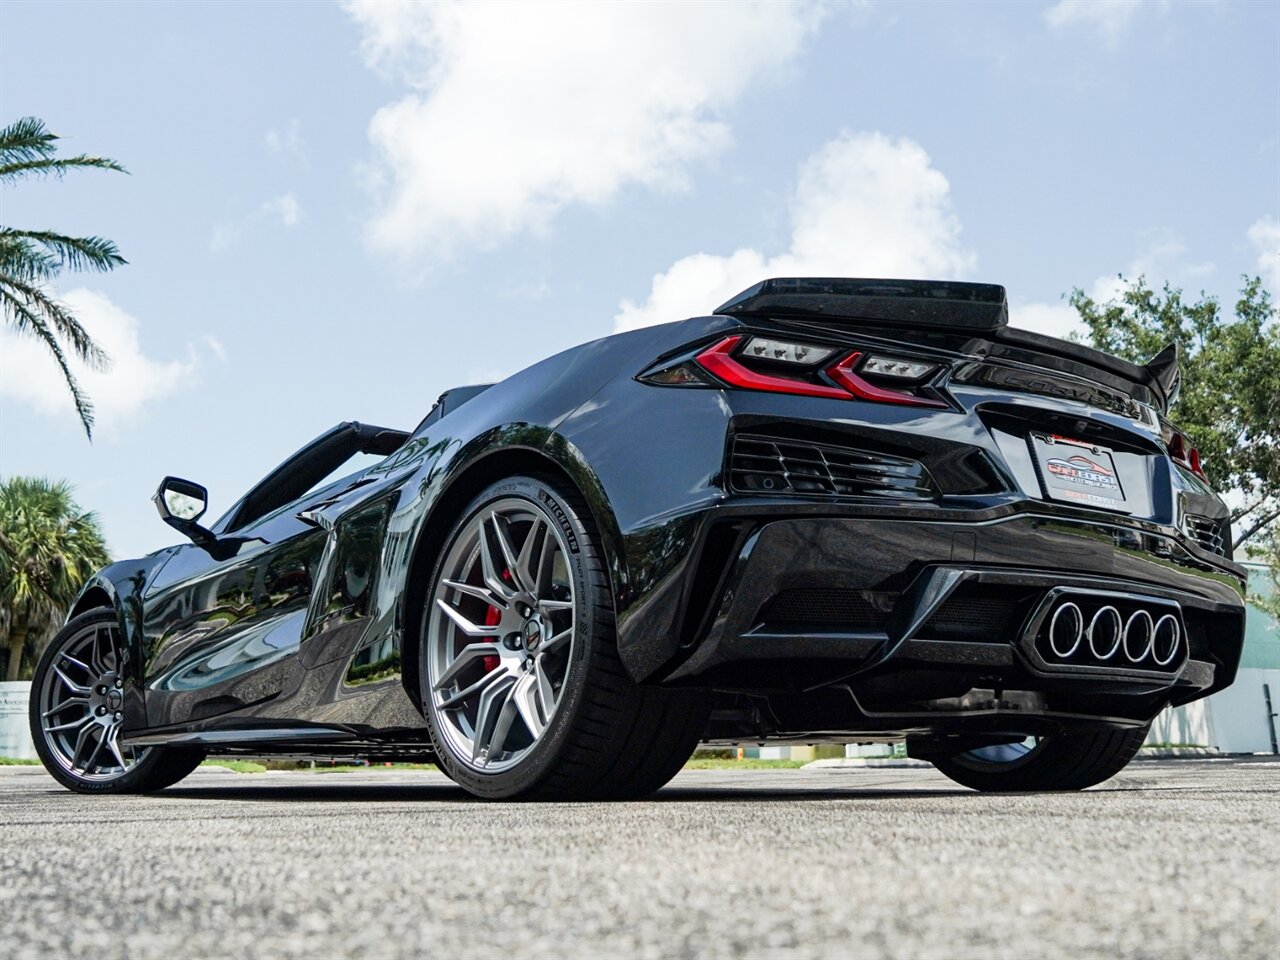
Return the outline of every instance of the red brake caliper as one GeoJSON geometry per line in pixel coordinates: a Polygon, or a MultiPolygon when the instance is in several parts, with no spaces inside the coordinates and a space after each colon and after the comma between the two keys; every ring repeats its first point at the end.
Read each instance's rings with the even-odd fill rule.
{"type": "MultiPolygon", "coordinates": [[[[486,611],[485,626],[498,626],[501,621],[501,610],[495,606],[489,606],[486,611]]],[[[495,670],[499,666],[500,658],[496,656],[485,656],[481,658],[482,668],[486,673],[495,670]]],[[[513,581],[510,569],[504,569],[501,574],[501,579],[509,583],[513,581]]],[[[501,642],[498,638],[492,642],[501,642]]]]}
{"type": "MultiPolygon", "coordinates": [[[[497,626],[501,621],[501,611],[496,606],[489,606],[486,611],[485,620],[485,626],[497,626]]],[[[495,655],[493,656],[485,656],[481,658],[482,668],[487,673],[495,670],[499,666],[500,660],[499,656],[495,655]]],[[[493,642],[498,642],[496,637],[493,642]]]]}

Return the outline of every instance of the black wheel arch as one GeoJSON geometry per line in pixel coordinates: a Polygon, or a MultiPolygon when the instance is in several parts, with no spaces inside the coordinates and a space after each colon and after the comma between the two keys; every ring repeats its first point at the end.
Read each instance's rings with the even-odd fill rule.
{"type": "Polygon", "coordinates": [[[91,585],[84,589],[68,612],[66,619],[68,621],[79,615],[98,609],[113,609],[118,611],[114,594],[98,583],[91,583],[91,585]]]}
{"type": "Polygon", "coordinates": [[[452,527],[479,491],[502,478],[520,475],[541,478],[573,490],[585,500],[604,547],[612,592],[616,599],[626,584],[625,553],[621,534],[602,484],[580,453],[561,437],[548,430],[544,446],[507,446],[487,450],[472,457],[446,484],[421,525],[408,568],[398,618],[402,636],[401,681],[414,704],[421,710],[419,663],[422,612],[429,589],[431,573],[452,527]]]}

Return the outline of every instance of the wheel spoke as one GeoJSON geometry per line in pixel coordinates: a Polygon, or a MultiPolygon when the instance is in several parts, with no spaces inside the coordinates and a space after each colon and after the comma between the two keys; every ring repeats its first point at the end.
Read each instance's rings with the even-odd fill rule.
{"type": "Polygon", "coordinates": [[[481,587],[455,580],[442,580],[442,585],[462,593],[479,599],[491,606],[507,607],[506,597],[495,595],[493,591],[485,587],[481,587]]]}
{"type": "Polygon", "coordinates": [[[542,563],[542,546],[546,541],[547,532],[545,522],[539,518],[531,524],[516,561],[516,565],[524,588],[536,596],[539,583],[539,576],[542,563]],[[535,550],[538,555],[535,560],[535,550]]]}
{"type": "Polygon", "coordinates": [[[102,655],[99,640],[103,632],[101,628],[96,628],[90,642],[90,662],[93,668],[92,672],[99,677],[108,671],[107,670],[102,655]]]}
{"type": "Polygon", "coordinates": [[[554,709],[555,703],[555,691],[545,668],[546,660],[540,656],[534,661],[533,672],[536,682],[536,689],[541,708],[542,715],[549,720],[554,709]]]}
{"type": "Polygon", "coordinates": [[[119,745],[118,740],[121,725],[117,724],[111,728],[107,738],[109,748],[123,771],[128,767],[119,745]]]}
{"type": "Polygon", "coordinates": [[[473,745],[473,762],[487,761],[492,754],[497,752],[495,742],[501,743],[497,736],[500,732],[503,740],[510,723],[509,719],[501,731],[497,730],[502,721],[508,701],[508,693],[511,686],[511,681],[490,685],[482,694],[477,712],[473,745]]]}
{"type": "Polygon", "coordinates": [[[71,756],[71,768],[73,771],[80,765],[79,762],[80,755],[87,740],[92,724],[83,728],[77,737],[74,749],[71,756]]]}
{"type": "Polygon", "coordinates": [[[518,565],[516,555],[511,545],[507,530],[505,531],[506,521],[494,510],[490,515],[493,530],[507,568],[518,590],[528,590],[529,588],[523,581],[523,575],[518,565]]]}
{"type": "Polygon", "coordinates": [[[534,740],[540,735],[545,727],[545,722],[539,714],[537,702],[537,681],[533,673],[527,673],[516,682],[511,691],[510,700],[534,740]]]}
{"type": "Polygon", "coordinates": [[[482,626],[473,623],[443,599],[437,599],[437,605],[467,636],[478,637],[484,636],[497,637],[500,633],[500,626],[482,626]]]}
{"type": "Polygon", "coordinates": [[[73,696],[62,701],[50,709],[42,712],[42,719],[47,719],[70,706],[78,704],[88,705],[88,701],[87,697],[73,696]]]}
{"type": "Polygon", "coordinates": [[[93,713],[87,713],[76,720],[52,726],[46,726],[44,729],[45,733],[55,733],[78,728],[83,726],[93,720],[93,713]]]}
{"type": "Polygon", "coordinates": [[[555,611],[559,611],[572,609],[574,605],[572,600],[538,600],[537,602],[541,612],[545,614],[555,611]]]}
{"type": "Polygon", "coordinates": [[[59,656],[61,660],[69,663],[82,670],[88,675],[93,675],[93,670],[86,664],[68,654],[64,653],[59,656]]]}
{"type": "Polygon", "coordinates": [[[439,702],[439,709],[450,709],[458,706],[467,699],[482,691],[490,685],[509,675],[505,668],[500,667],[488,672],[468,686],[454,693],[449,694],[439,702]]]}
{"type": "Polygon", "coordinates": [[[572,637],[573,631],[572,626],[544,641],[542,645],[541,651],[543,655],[549,653],[572,637]]]}
{"type": "Polygon", "coordinates": [[[77,684],[58,666],[54,665],[53,670],[62,681],[75,695],[86,696],[90,693],[90,687],[77,684]]]}
{"type": "Polygon", "coordinates": [[[465,646],[448,666],[434,685],[434,690],[439,691],[448,687],[465,668],[480,658],[488,656],[498,656],[498,650],[493,644],[485,643],[477,643],[465,646]]]}
{"type": "MultiPolygon", "coordinates": [[[[93,750],[83,768],[86,774],[90,773],[106,741],[106,729],[98,725],[98,735],[96,743],[93,750]]],[[[87,730],[94,729],[90,726],[87,730]]]]}
{"type": "Polygon", "coordinates": [[[505,562],[502,557],[495,557],[487,532],[487,525],[481,521],[479,525],[479,550],[483,579],[495,596],[502,597],[505,601],[510,599],[515,593],[502,580],[499,572],[505,562]]]}
{"type": "Polygon", "coordinates": [[[534,595],[540,597],[550,589],[550,580],[554,570],[554,559],[558,548],[556,540],[548,527],[548,535],[544,538],[541,548],[534,583],[534,595]]]}

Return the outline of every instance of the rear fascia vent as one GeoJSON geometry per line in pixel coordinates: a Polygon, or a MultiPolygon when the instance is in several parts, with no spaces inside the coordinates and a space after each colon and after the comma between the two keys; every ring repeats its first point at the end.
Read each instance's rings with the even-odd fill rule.
{"type": "Polygon", "coordinates": [[[730,457],[730,487],[736,493],[791,494],[907,500],[933,500],[938,493],[924,465],[914,460],[846,447],[802,441],[792,441],[762,436],[738,435],[732,441],[730,457]]]}

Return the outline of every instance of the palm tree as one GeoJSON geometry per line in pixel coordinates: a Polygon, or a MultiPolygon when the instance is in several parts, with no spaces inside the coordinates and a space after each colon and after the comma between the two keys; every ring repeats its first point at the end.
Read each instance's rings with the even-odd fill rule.
{"type": "Polygon", "coordinates": [[[44,631],[73,600],[85,581],[109,560],[96,514],[82,511],[74,501],[69,484],[36,478],[14,477],[0,483],[0,605],[6,615],[8,634],[7,680],[18,680],[30,635],[44,631]]]}
{"type": "MultiPolygon", "coordinates": [[[[126,262],[112,242],[96,236],[76,238],[45,230],[22,230],[0,226],[0,299],[6,324],[15,333],[40,340],[56,361],[66,382],[87,435],[92,436],[93,409],[67,364],[68,349],[93,368],[104,369],[109,359],[66,306],[52,297],[47,286],[64,270],[109,271],[126,262]]],[[[27,176],[62,175],[70,169],[93,168],[127,172],[121,165],[109,159],[85,155],[60,158],[55,157],[57,136],[49,132],[39,118],[25,117],[0,130],[0,184],[8,184],[27,176]]]]}

